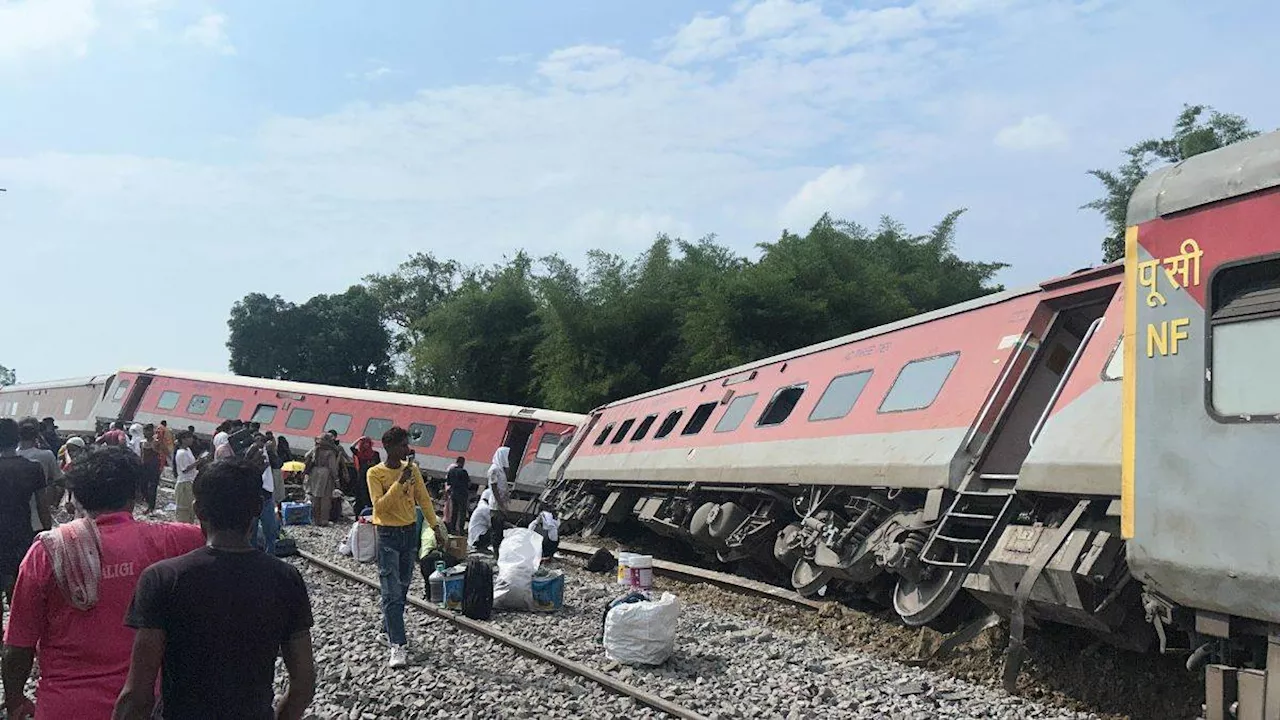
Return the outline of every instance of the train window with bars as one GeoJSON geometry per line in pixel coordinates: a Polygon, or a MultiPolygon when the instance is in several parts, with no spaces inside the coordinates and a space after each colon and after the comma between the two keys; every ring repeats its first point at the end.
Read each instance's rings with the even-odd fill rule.
{"type": "Polygon", "coordinates": [[[130,380],[120,380],[117,384],[115,392],[112,398],[113,402],[120,402],[124,397],[127,390],[130,385],[130,380]]]}
{"type": "Polygon", "coordinates": [[[631,438],[631,442],[636,442],[642,440],[647,434],[658,417],[657,414],[651,414],[644,418],[636,429],[631,438]]]}
{"type": "Polygon", "coordinates": [[[331,431],[335,432],[340,437],[348,433],[352,419],[351,415],[343,413],[334,412],[329,414],[322,432],[327,433],[331,431]]]}
{"type": "Polygon", "coordinates": [[[263,404],[258,404],[250,419],[250,422],[257,423],[261,425],[268,425],[272,423],[277,413],[278,409],[277,405],[263,404]]]}
{"type": "Polygon", "coordinates": [[[469,429],[459,428],[452,431],[447,449],[453,452],[465,452],[469,449],[473,436],[473,431],[469,429]]]}
{"type": "Polygon", "coordinates": [[[362,435],[376,441],[380,441],[384,433],[391,428],[394,424],[393,420],[382,418],[372,418],[367,421],[362,435]]]}
{"type": "Polygon", "coordinates": [[[74,398],[70,398],[66,400],[64,406],[63,415],[68,416],[71,414],[74,403],[74,398]]]}
{"type": "Polygon", "coordinates": [[[1280,351],[1280,257],[1222,268],[1213,274],[1209,291],[1211,302],[1207,383],[1207,403],[1212,416],[1223,422],[1280,422],[1280,384],[1274,383],[1274,362],[1280,351]]]}
{"type": "Polygon", "coordinates": [[[718,401],[714,401],[706,403],[700,404],[691,415],[690,419],[681,432],[682,436],[694,435],[701,431],[718,405],[718,401]]]}
{"type": "Polygon", "coordinates": [[[912,361],[903,366],[879,407],[878,412],[883,413],[912,411],[926,408],[933,404],[958,360],[960,353],[956,352],[912,361]]]}
{"type": "Polygon", "coordinates": [[[756,424],[757,427],[773,426],[783,423],[791,414],[806,389],[807,384],[800,384],[781,388],[776,392],[762,413],[756,424]]]}
{"type": "Polygon", "coordinates": [[[717,433],[729,432],[737,429],[746,417],[758,394],[755,393],[736,397],[731,401],[713,430],[717,433]]]}
{"type": "Polygon", "coordinates": [[[673,432],[683,415],[684,409],[671,411],[664,420],[655,434],[654,440],[664,438],[673,432]]]}
{"type": "Polygon", "coordinates": [[[210,396],[198,395],[194,395],[190,400],[186,409],[186,413],[190,415],[204,415],[210,406],[211,400],[210,396]]]}
{"type": "Polygon", "coordinates": [[[180,393],[175,391],[165,391],[161,393],[156,405],[157,409],[170,411],[176,408],[180,397],[180,393]]]}
{"type": "Polygon", "coordinates": [[[291,410],[286,422],[286,428],[296,430],[304,430],[308,428],[314,419],[314,410],[306,408],[295,408],[291,410]]]}
{"type": "Polygon", "coordinates": [[[809,417],[809,421],[819,421],[843,418],[849,414],[872,376],[872,371],[867,370],[840,375],[832,379],[816,404],[809,417]]]}
{"type": "Polygon", "coordinates": [[[602,446],[608,438],[615,425],[614,423],[609,423],[601,432],[593,444],[596,446],[602,446]]]}
{"type": "Polygon", "coordinates": [[[243,409],[243,401],[235,399],[225,399],[222,403],[218,411],[217,416],[224,419],[238,419],[243,409]]]}
{"type": "Polygon", "coordinates": [[[634,417],[626,420],[620,425],[611,442],[611,444],[617,444],[621,443],[631,429],[635,422],[634,417]]]}
{"type": "Polygon", "coordinates": [[[435,425],[424,423],[412,423],[408,429],[411,445],[424,448],[428,447],[432,444],[436,430],[435,425]]]}

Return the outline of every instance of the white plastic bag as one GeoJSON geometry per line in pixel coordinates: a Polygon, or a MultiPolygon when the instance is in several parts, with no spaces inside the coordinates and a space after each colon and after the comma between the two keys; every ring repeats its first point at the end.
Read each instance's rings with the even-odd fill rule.
{"type": "Polygon", "coordinates": [[[371,523],[358,521],[351,526],[346,544],[350,548],[351,556],[358,562],[364,563],[373,562],[376,557],[376,548],[377,534],[375,526],[371,523]]]}
{"type": "Polygon", "coordinates": [[[622,604],[610,609],[605,618],[604,641],[606,656],[610,659],[624,664],[639,665],[659,665],[665,662],[673,652],[680,609],[680,603],[675,595],[666,592],[656,601],[644,601],[622,604]]]}
{"type": "Polygon", "coordinates": [[[532,591],[532,578],[541,561],[542,539],[537,533],[524,528],[519,528],[506,531],[499,548],[498,572],[494,582],[494,597],[493,608],[498,609],[525,610],[537,610],[532,591]]]}

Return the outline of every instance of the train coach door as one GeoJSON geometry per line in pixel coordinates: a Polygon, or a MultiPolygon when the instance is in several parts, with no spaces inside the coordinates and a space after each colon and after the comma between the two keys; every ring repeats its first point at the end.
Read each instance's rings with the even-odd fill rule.
{"type": "Polygon", "coordinates": [[[504,440],[503,445],[510,448],[508,475],[514,483],[528,447],[529,441],[537,424],[531,421],[512,420],[508,426],[504,440]]]}
{"type": "Polygon", "coordinates": [[[127,422],[132,421],[137,411],[141,404],[143,398],[154,378],[150,375],[140,374],[137,377],[120,411],[119,418],[122,422],[127,422]]]}

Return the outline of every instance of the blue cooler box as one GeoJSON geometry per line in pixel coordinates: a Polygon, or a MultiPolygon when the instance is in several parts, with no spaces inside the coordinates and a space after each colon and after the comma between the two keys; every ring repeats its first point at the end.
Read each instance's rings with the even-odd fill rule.
{"type": "Polygon", "coordinates": [[[308,503],[284,502],[282,505],[282,515],[284,525],[307,525],[312,524],[313,520],[312,511],[312,505],[308,503]]]}

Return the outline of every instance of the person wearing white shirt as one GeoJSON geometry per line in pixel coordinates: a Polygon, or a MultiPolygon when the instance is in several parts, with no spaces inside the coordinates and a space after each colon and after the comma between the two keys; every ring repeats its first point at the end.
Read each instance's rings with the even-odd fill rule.
{"type": "Polygon", "coordinates": [[[468,522],[468,547],[477,550],[492,543],[496,557],[498,547],[500,543],[500,537],[496,539],[491,537],[491,517],[492,505],[494,497],[491,489],[486,489],[481,495],[476,508],[472,513],[468,522]]]}
{"type": "Polygon", "coordinates": [[[176,521],[191,524],[196,522],[193,507],[194,494],[193,489],[193,482],[199,470],[198,462],[192,449],[194,436],[184,431],[178,437],[178,448],[175,454],[175,466],[176,478],[174,492],[176,507],[176,521]]]}
{"type": "Polygon", "coordinates": [[[542,550],[542,557],[547,558],[554,556],[558,548],[558,528],[559,522],[550,510],[544,510],[538,514],[534,521],[529,524],[528,529],[537,532],[543,537],[542,550]]]}

